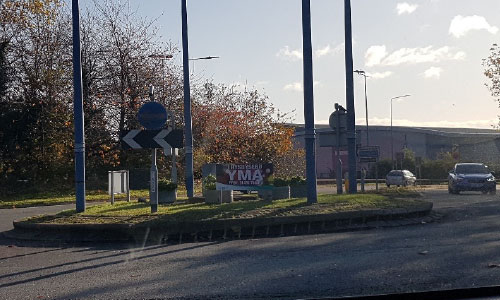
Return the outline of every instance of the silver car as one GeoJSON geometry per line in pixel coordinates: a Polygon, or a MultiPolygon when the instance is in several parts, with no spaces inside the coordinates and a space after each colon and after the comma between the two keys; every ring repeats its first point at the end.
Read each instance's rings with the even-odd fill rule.
{"type": "Polygon", "coordinates": [[[415,185],[416,183],[416,177],[410,171],[406,170],[392,170],[387,174],[386,179],[386,184],[388,188],[392,185],[401,186],[415,185]]]}

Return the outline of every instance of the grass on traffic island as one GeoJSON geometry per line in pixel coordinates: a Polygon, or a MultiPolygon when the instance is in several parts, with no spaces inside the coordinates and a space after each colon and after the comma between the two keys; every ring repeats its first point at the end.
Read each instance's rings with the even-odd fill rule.
{"type": "Polygon", "coordinates": [[[416,190],[408,189],[388,189],[378,193],[331,195],[318,195],[318,203],[309,206],[305,198],[296,198],[270,201],[256,200],[236,201],[232,203],[221,204],[187,203],[168,205],[159,205],[157,213],[152,213],[149,203],[127,202],[117,202],[113,205],[109,204],[95,205],[87,208],[85,212],[77,214],[75,210],[67,210],[51,216],[37,216],[24,220],[31,223],[68,224],[136,224],[146,222],[189,222],[246,218],[253,218],[257,219],[275,217],[301,216],[327,214],[338,212],[366,210],[381,209],[406,208],[413,207],[422,203],[422,200],[417,199],[420,195],[416,190]]]}
{"type": "MultiPolygon", "coordinates": [[[[48,192],[46,193],[40,193],[17,196],[4,199],[0,199],[0,209],[7,209],[40,206],[48,206],[75,203],[75,197],[74,193],[54,192],[48,192]]],[[[95,191],[86,191],[86,195],[85,198],[87,202],[103,202],[110,201],[110,196],[107,191],[97,190],[95,191]]],[[[130,195],[132,201],[136,201],[140,197],[145,198],[149,198],[149,190],[144,189],[142,190],[131,190],[130,195]]],[[[187,193],[185,189],[178,189],[178,200],[187,200],[187,193]]],[[[126,200],[126,194],[115,195],[115,201],[126,200]]]]}

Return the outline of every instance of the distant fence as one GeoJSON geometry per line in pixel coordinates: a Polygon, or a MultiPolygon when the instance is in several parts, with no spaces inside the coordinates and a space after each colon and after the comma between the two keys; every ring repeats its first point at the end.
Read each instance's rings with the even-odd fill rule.
{"type": "MultiPolygon", "coordinates": [[[[441,180],[435,179],[417,179],[417,184],[420,185],[446,185],[449,181],[445,179],[439,179],[441,180]]],[[[324,185],[335,184],[337,180],[333,179],[318,179],[317,182],[318,185],[324,185]]],[[[374,183],[377,181],[374,179],[365,179],[365,183],[374,183]]],[[[385,184],[385,177],[384,179],[380,179],[378,180],[379,184],[385,184]]],[[[361,179],[357,179],[357,183],[361,183],[361,179]]]]}

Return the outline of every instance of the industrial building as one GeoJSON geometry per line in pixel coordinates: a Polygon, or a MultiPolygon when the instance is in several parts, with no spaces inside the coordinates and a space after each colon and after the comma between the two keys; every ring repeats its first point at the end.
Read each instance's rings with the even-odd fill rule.
{"type": "MultiPolygon", "coordinates": [[[[465,162],[481,162],[491,165],[500,166],[500,130],[490,129],[446,128],[407,127],[395,126],[373,126],[369,126],[368,137],[369,146],[380,146],[380,159],[396,159],[397,153],[407,148],[413,151],[416,157],[424,159],[436,159],[439,153],[453,150],[459,153],[459,160],[465,162]]],[[[336,147],[329,146],[321,147],[326,138],[333,139],[333,130],[327,125],[316,125],[316,168],[318,178],[332,178],[336,167],[336,147]]],[[[358,147],[367,146],[367,135],[366,126],[356,125],[356,132],[357,143],[358,147]]],[[[295,125],[295,139],[297,147],[304,147],[304,125],[295,125]]],[[[341,148],[340,155],[343,165],[347,167],[347,148],[341,148]]],[[[330,145],[335,144],[332,139],[330,145]]]]}

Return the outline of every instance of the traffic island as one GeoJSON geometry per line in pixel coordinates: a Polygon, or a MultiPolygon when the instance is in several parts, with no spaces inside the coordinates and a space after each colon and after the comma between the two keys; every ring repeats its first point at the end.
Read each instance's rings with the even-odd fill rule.
{"type": "Polygon", "coordinates": [[[218,240],[308,234],[372,228],[400,220],[412,220],[430,215],[432,203],[418,199],[419,194],[411,191],[406,193],[396,192],[380,194],[332,195],[319,195],[317,204],[307,205],[305,198],[299,198],[269,201],[259,200],[240,201],[223,204],[190,203],[171,205],[160,205],[157,213],[149,213],[149,204],[139,203],[121,203],[92,206],[83,213],[77,213],[73,210],[65,211],[55,215],[38,216],[14,222],[14,231],[9,233],[10,237],[39,240],[76,241],[130,241],[140,243],[155,243],[218,240]]]}

